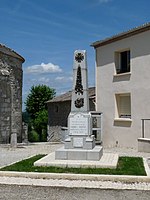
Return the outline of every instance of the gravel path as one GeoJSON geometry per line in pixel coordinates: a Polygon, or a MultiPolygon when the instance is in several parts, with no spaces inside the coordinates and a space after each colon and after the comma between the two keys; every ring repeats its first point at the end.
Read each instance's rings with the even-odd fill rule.
{"type": "Polygon", "coordinates": [[[49,187],[56,187],[75,188],[82,188],[91,189],[89,188],[98,189],[105,189],[124,190],[141,190],[150,191],[150,183],[146,182],[135,182],[129,183],[125,182],[113,181],[106,181],[88,180],[76,180],[58,179],[43,179],[33,178],[15,177],[0,177],[0,186],[1,184],[3,185],[7,184],[8,185],[16,185],[21,186],[19,185],[26,186],[30,186],[49,187]]]}
{"type": "Polygon", "coordinates": [[[39,143],[35,144],[23,145],[18,145],[18,147],[16,148],[10,148],[10,146],[8,145],[0,145],[0,167],[11,164],[12,163],[19,161],[23,159],[25,159],[34,155],[41,154],[48,154],[54,151],[62,146],[62,144],[58,144],[44,143],[38,144],[39,143]]]}
{"type": "Polygon", "coordinates": [[[105,152],[108,153],[117,153],[121,156],[126,156],[139,157],[148,158],[150,157],[150,153],[139,152],[135,149],[131,148],[123,148],[115,147],[113,148],[108,148],[104,149],[104,154],[105,152]]]}

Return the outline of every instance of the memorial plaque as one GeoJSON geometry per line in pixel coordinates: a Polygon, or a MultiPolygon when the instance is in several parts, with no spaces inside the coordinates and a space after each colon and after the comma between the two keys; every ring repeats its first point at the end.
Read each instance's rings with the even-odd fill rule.
{"type": "Polygon", "coordinates": [[[83,116],[84,115],[78,114],[77,113],[74,117],[70,117],[70,128],[69,135],[88,135],[88,118],[83,116]]]}
{"type": "Polygon", "coordinates": [[[74,138],[73,139],[73,146],[77,148],[79,148],[83,147],[83,138],[77,137],[79,138],[76,137],[74,138]]]}

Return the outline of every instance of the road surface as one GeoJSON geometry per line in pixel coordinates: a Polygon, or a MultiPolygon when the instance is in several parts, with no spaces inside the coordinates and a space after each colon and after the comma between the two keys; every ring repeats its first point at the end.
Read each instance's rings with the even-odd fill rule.
{"type": "Polygon", "coordinates": [[[52,187],[27,186],[7,185],[0,185],[0,200],[149,200],[150,198],[150,191],[130,190],[113,190],[93,189],[76,188],[52,187]]]}

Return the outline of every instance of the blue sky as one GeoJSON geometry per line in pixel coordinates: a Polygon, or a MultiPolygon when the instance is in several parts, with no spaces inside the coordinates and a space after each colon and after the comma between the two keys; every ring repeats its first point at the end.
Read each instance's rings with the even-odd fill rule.
{"type": "Polygon", "coordinates": [[[23,101],[24,101],[32,85],[45,84],[56,89],[57,95],[64,93],[64,92],[72,89],[72,76],[73,54],[76,49],[82,49],[87,50],[87,55],[89,79],[89,86],[95,86],[95,54],[94,50],[90,45],[91,43],[105,38],[143,24],[150,21],[150,11],[149,13],[150,4],[150,0],[0,0],[0,22],[1,26],[0,35],[0,43],[4,44],[17,52],[24,57],[26,61],[23,65],[24,78],[23,83],[23,101]]]}

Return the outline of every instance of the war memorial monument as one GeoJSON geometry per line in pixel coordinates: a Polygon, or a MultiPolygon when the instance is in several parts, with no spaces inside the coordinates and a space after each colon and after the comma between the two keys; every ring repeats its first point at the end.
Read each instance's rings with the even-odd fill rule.
{"type": "Polygon", "coordinates": [[[69,136],[65,141],[64,147],[60,149],[55,152],[55,159],[72,160],[100,160],[101,156],[102,156],[103,150],[102,146],[95,146],[95,139],[93,134],[92,136],[92,119],[89,110],[88,86],[87,70],[86,51],[82,50],[76,50],[74,54],[73,78],[72,100],[71,103],[71,113],[69,114],[68,121],[68,130],[69,136]]]}
{"type": "Polygon", "coordinates": [[[71,111],[68,117],[68,136],[65,140],[63,147],[35,162],[33,166],[47,166],[70,167],[77,167],[75,168],[86,167],[94,168],[103,167],[116,168],[118,160],[118,154],[103,154],[103,149],[102,145],[95,145],[95,138],[92,132],[92,118],[91,114],[89,110],[88,85],[87,69],[86,50],[76,50],[74,53],[73,77],[72,99],[71,104],[71,111]]]}

